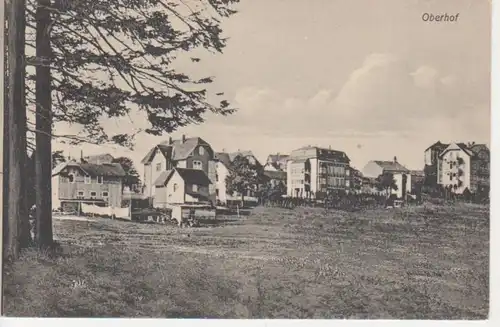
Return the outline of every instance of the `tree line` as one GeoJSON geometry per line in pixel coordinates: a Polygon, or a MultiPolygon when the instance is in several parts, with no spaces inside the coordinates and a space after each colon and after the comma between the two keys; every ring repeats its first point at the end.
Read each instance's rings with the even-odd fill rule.
{"type": "Polygon", "coordinates": [[[20,250],[34,244],[44,249],[53,245],[52,225],[51,178],[53,163],[52,140],[74,145],[84,143],[111,144],[133,148],[135,136],[139,133],[158,135],[172,132],[185,125],[202,123],[209,112],[221,115],[228,115],[236,111],[224,97],[224,92],[211,93],[206,88],[215,79],[211,76],[197,77],[190,76],[174,68],[177,57],[189,57],[194,66],[202,60],[192,54],[199,50],[212,53],[221,53],[228,42],[222,35],[221,21],[237,12],[232,8],[240,0],[201,0],[194,2],[158,0],[78,0],[11,0],[6,2],[5,74],[4,117],[4,183],[3,238],[4,258],[8,260],[18,258],[20,250]],[[109,135],[102,121],[129,116],[133,109],[143,113],[149,124],[148,128],[109,135]],[[29,232],[28,199],[35,199],[37,233],[33,241],[29,232]],[[53,129],[56,122],[78,127],[79,132],[74,134],[62,134],[53,129]],[[31,164],[34,166],[34,175],[26,174],[31,164]],[[34,195],[28,196],[28,190],[33,190],[34,195]]]}

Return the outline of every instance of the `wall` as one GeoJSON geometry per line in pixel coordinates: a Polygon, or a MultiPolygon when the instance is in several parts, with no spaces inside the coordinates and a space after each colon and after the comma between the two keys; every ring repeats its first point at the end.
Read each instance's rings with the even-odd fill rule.
{"type": "Polygon", "coordinates": [[[412,178],[410,174],[393,173],[393,177],[396,183],[395,183],[397,187],[397,190],[391,189],[391,194],[395,194],[398,198],[402,198],[405,193],[411,192],[412,178]],[[406,190],[403,190],[403,175],[407,175],[406,190]]]}
{"type": "Polygon", "coordinates": [[[460,194],[467,188],[471,187],[470,183],[471,177],[471,163],[469,155],[465,153],[462,149],[458,148],[451,145],[441,159],[440,171],[439,172],[441,180],[441,184],[445,187],[456,185],[458,185],[458,181],[461,180],[463,184],[452,191],[455,193],[460,194]],[[462,165],[454,164],[458,162],[457,161],[457,157],[462,158],[464,162],[462,165]],[[463,173],[463,177],[458,175],[458,170],[461,169],[463,173]],[[452,163],[451,168],[450,163],[452,163]]]}
{"type": "Polygon", "coordinates": [[[68,199],[77,199],[80,191],[84,192],[83,197],[85,199],[90,199],[90,192],[96,192],[95,199],[106,199],[102,196],[102,192],[108,192],[108,202],[110,206],[115,206],[120,207],[122,198],[122,183],[120,178],[104,177],[104,181],[103,184],[97,184],[97,177],[92,177],[91,184],[85,184],[84,175],[80,169],[70,167],[63,170],[64,174],[73,174],[75,177],[75,182],[70,184],[68,176],[59,176],[58,190],[59,200],[68,199]]]}
{"type": "Polygon", "coordinates": [[[153,206],[157,208],[166,208],[170,204],[181,204],[185,202],[185,185],[184,181],[179,174],[175,172],[168,182],[166,186],[162,187],[156,187],[156,194],[153,201],[153,206]],[[177,184],[176,190],[174,192],[174,185],[177,184]]]}
{"type": "Polygon", "coordinates": [[[227,202],[227,193],[226,182],[225,182],[227,175],[228,177],[229,172],[227,168],[223,163],[217,161],[216,166],[216,171],[218,178],[218,179],[215,184],[216,188],[218,192],[217,200],[224,204],[225,203],[227,202]]]}
{"type": "Polygon", "coordinates": [[[52,177],[52,207],[53,209],[57,209],[61,207],[61,202],[59,199],[59,190],[60,186],[59,181],[59,175],[57,175],[52,177]]]}
{"type": "Polygon", "coordinates": [[[155,194],[156,187],[155,189],[154,183],[159,176],[162,172],[167,170],[167,160],[159,150],[156,150],[155,154],[152,161],[149,165],[145,165],[145,174],[149,172],[149,176],[144,176],[148,179],[145,179],[145,195],[152,198],[155,194]],[[158,171],[156,166],[161,163],[161,169],[158,171]]]}

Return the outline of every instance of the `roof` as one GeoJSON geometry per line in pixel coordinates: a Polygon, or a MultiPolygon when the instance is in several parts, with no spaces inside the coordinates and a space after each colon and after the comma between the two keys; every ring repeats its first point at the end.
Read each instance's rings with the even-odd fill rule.
{"type": "Polygon", "coordinates": [[[209,201],[210,199],[206,196],[199,193],[198,193],[191,191],[187,190],[186,193],[187,194],[202,201],[209,201]]]}
{"type": "Polygon", "coordinates": [[[119,177],[124,177],[126,174],[122,166],[118,163],[108,163],[100,164],[86,163],[82,163],[71,161],[60,165],[55,168],[52,174],[53,176],[59,174],[63,170],[68,167],[75,167],[80,169],[88,175],[93,176],[119,177]]]}
{"type": "Polygon", "coordinates": [[[432,148],[444,149],[445,148],[450,145],[448,144],[442,143],[439,141],[436,142],[430,146],[424,151],[426,151],[432,148]]]}
{"type": "Polygon", "coordinates": [[[298,158],[302,159],[309,158],[317,158],[321,160],[330,161],[335,161],[348,163],[350,160],[346,153],[342,151],[334,150],[330,148],[323,148],[315,146],[306,146],[301,148],[294,150],[290,156],[290,159],[295,160],[294,158],[298,158]]]}
{"type": "MultiPolygon", "coordinates": [[[[484,151],[485,150],[489,152],[489,148],[484,144],[466,144],[462,142],[458,143],[453,143],[455,144],[462,150],[467,154],[472,157],[476,156],[480,151],[484,151]]],[[[442,150],[442,151],[439,155],[439,157],[441,157],[447,152],[448,148],[446,148],[442,150]]]]}
{"type": "Polygon", "coordinates": [[[212,183],[206,173],[202,170],[196,169],[181,168],[177,168],[173,169],[176,170],[186,183],[194,184],[207,185],[212,183]]]}
{"type": "Polygon", "coordinates": [[[165,170],[167,171],[162,171],[161,173],[154,182],[154,186],[164,186],[172,171],[173,170],[165,170]]]}
{"type": "Polygon", "coordinates": [[[264,175],[271,179],[286,180],[287,178],[287,173],[282,171],[264,171],[264,175]]]}
{"type": "Polygon", "coordinates": [[[154,182],[154,185],[160,187],[166,185],[175,172],[177,172],[185,182],[189,184],[205,185],[212,184],[209,178],[205,172],[201,170],[197,169],[179,168],[175,168],[168,171],[163,171],[154,182]]]}
{"type": "Polygon", "coordinates": [[[408,169],[399,163],[394,161],[384,161],[376,160],[372,162],[375,162],[378,166],[382,167],[383,170],[389,172],[410,172],[408,169]]]}
{"type": "Polygon", "coordinates": [[[198,145],[204,145],[210,147],[208,143],[199,137],[194,137],[192,138],[186,138],[183,143],[182,140],[173,140],[171,144],[170,141],[166,141],[162,142],[151,149],[142,160],[141,163],[145,164],[151,162],[157,150],[161,151],[164,156],[174,161],[186,159],[193,151],[198,145]]]}
{"type": "Polygon", "coordinates": [[[231,160],[229,154],[224,152],[219,152],[215,154],[216,161],[217,160],[222,163],[227,167],[229,167],[231,163],[231,160]]]}

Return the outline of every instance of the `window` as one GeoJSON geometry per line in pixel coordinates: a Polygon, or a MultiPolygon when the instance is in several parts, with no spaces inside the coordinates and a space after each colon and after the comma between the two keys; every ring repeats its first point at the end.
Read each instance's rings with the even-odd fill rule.
{"type": "Polygon", "coordinates": [[[105,191],[103,192],[102,193],[102,197],[107,198],[109,195],[109,193],[105,191]]]}
{"type": "Polygon", "coordinates": [[[217,173],[215,176],[216,180],[217,183],[219,180],[219,176],[217,173]]]}
{"type": "Polygon", "coordinates": [[[199,147],[199,155],[204,155],[205,151],[204,147],[199,147]]]}
{"type": "Polygon", "coordinates": [[[74,183],[75,182],[75,178],[74,174],[70,174],[68,177],[68,179],[70,183],[74,183]]]}
{"type": "Polygon", "coordinates": [[[193,169],[197,169],[202,170],[202,162],[200,161],[193,161],[193,169]]]}
{"type": "Polygon", "coordinates": [[[451,181],[453,177],[450,173],[449,178],[450,182],[451,181]]]}
{"type": "Polygon", "coordinates": [[[91,176],[86,175],[84,178],[85,185],[86,184],[91,184],[91,176]]]}
{"type": "Polygon", "coordinates": [[[216,189],[216,196],[219,197],[219,189],[216,189]]]}
{"type": "Polygon", "coordinates": [[[84,197],[84,191],[78,191],[77,199],[78,198],[79,199],[83,199],[84,197]]]}
{"type": "Polygon", "coordinates": [[[198,192],[198,185],[194,184],[193,183],[192,188],[193,192],[198,192]]]}
{"type": "Polygon", "coordinates": [[[90,192],[90,196],[91,198],[95,198],[96,196],[96,192],[90,192]]]}
{"type": "Polygon", "coordinates": [[[161,163],[157,163],[156,166],[156,171],[161,171],[162,167],[161,163]]]}
{"type": "Polygon", "coordinates": [[[103,180],[104,180],[103,176],[97,176],[97,183],[99,184],[103,184],[103,180]]]}
{"type": "Polygon", "coordinates": [[[177,191],[178,187],[178,185],[176,182],[173,186],[173,190],[174,192],[177,191]]]}

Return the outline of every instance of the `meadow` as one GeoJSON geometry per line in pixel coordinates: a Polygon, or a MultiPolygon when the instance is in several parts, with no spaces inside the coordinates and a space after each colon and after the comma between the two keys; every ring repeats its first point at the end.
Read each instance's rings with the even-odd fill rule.
{"type": "Polygon", "coordinates": [[[55,235],[63,250],[58,255],[28,249],[16,263],[4,268],[4,313],[8,316],[68,317],[252,318],[343,318],[368,319],[487,319],[489,307],[489,207],[480,205],[458,204],[451,206],[428,205],[390,209],[377,209],[353,212],[308,208],[288,209],[257,207],[247,216],[222,220],[218,224],[196,228],[181,228],[171,225],[137,223],[104,219],[89,221],[54,220],[55,235]]]}

